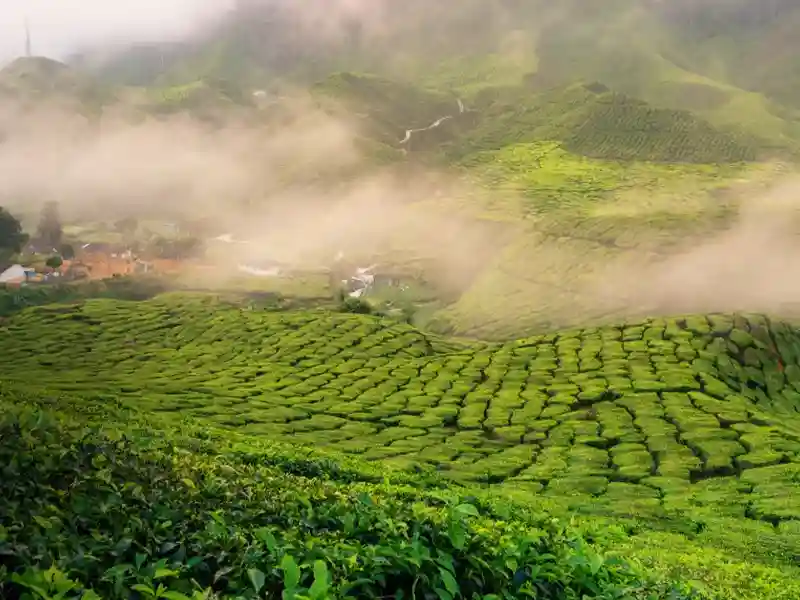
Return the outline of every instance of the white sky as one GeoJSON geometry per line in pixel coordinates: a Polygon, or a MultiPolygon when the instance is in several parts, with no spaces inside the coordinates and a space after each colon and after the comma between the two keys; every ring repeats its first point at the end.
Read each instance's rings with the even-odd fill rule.
{"type": "Polygon", "coordinates": [[[0,0],[0,66],[24,53],[24,20],[28,16],[32,34],[33,53],[59,59],[83,46],[144,41],[157,41],[180,37],[197,29],[208,19],[225,11],[233,4],[234,0],[133,0],[126,2],[115,0],[0,0]]]}

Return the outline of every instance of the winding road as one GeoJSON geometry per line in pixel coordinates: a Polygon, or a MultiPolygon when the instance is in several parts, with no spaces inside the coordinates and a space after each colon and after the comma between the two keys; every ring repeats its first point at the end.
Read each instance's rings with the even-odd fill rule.
{"type": "MultiPolygon", "coordinates": [[[[400,141],[400,145],[407,144],[415,133],[426,131],[437,128],[444,122],[455,117],[455,115],[448,115],[438,119],[433,123],[427,127],[423,128],[413,129],[406,130],[404,139],[400,141]]],[[[458,114],[463,114],[466,110],[465,106],[460,98],[457,98],[458,114]]]]}

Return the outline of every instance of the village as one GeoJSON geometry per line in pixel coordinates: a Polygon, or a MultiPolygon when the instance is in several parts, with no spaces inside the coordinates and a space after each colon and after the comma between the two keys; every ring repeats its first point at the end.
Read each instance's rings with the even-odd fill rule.
{"type": "MultiPolygon", "coordinates": [[[[218,280],[221,272],[228,273],[230,279],[248,279],[252,281],[277,280],[285,278],[317,276],[324,280],[329,292],[340,291],[354,299],[364,298],[376,285],[395,285],[394,279],[375,274],[377,266],[355,267],[348,265],[341,254],[335,258],[332,265],[309,269],[301,269],[270,260],[254,260],[249,264],[221,265],[219,260],[210,260],[206,255],[205,248],[194,242],[188,252],[166,252],[169,256],[165,258],[163,245],[158,249],[136,250],[131,244],[117,243],[92,242],[81,244],[64,244],[60,249],[52,248],[48,253],[45,246],[34,243],[28,244],[15,262],[0,272],[0,285],[11,288],[26,286],[61,284],[104,279],[146,275],[170,278],[190,279],[205,274],[208,280],[218,280]]],[[[209,241],[208,245],[228,243],[229,236],[220,236],[209,241]]]]}
{"type": "Polygon", "coordinates": [[[61,252],[43,253],[34,247],[27,247],[20,257],[23,260],[10,266],[0,274],[0,283],[9,286],[17,286],[35,284],[60,283],[75,281],[103,279],[149,273],[166,275],[179,273],[187,267],[181,260],[151,257],[146,259],[136,254],[127,246],[99,243],[88,243],[80,246],[73,252],[61,252]]]}
{"type": "Polygon", "coordinates": [[[0,288],[11,289],[71,285],[87,282],[126,278],[157,279],[159,285],[168,289],[191,291],[218,291],[236,293],[270,294],[328,305],[339,302],[348,310],[398,310],[435,301],[434,289],[419,278],[419,273],[397,264],[368,264],[368,256],[346,256],[342,250],[325,251],[299,260],[278,260],[282,253],[272,251],[281,246],[277,241],[237,239],[232,233],[220,234],[207,227],[148,221],[144,223],[130,216],[114,222],[73,222],[62,225],[56,203],[47,203],[40,212],[38,225],[30,237],[24,233],[19,222],[16,227],[18,238],[17,252],[0,265],[0,288]]]}

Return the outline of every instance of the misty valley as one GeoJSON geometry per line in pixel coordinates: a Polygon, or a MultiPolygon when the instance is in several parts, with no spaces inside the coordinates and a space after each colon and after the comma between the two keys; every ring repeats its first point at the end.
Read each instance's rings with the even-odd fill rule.
{"type": "Polygon", "coordinates": [[[194,0],[144,1],[133,18],[98,3],[90,20],[51,0],[11,0],[0,21],[20,21],[20,41],[0,27],[0,598],[55,600],[369,599],[714,600],[800,600],[800,285],[793,275],[800,245],[800,6],[785,0],[664,2],[641,0],[502,1],[230,0],[211,7],[194,0]]]}

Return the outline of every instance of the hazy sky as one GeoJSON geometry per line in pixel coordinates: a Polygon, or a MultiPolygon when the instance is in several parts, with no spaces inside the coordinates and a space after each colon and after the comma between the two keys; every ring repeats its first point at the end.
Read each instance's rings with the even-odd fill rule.
{"type": "Polygon", "coordinates": [[[181,36],[199,27],[207,19],[226,10],[235,0],[134,0],[130,2],[120,2],[112,0],[0,0],[0,64],[4,64],[24,53],[24,22],[27,15],[31,28],[34,54],[60,58],[82,46],[89,45],[139,41],[161,40],[181,36]]]}

